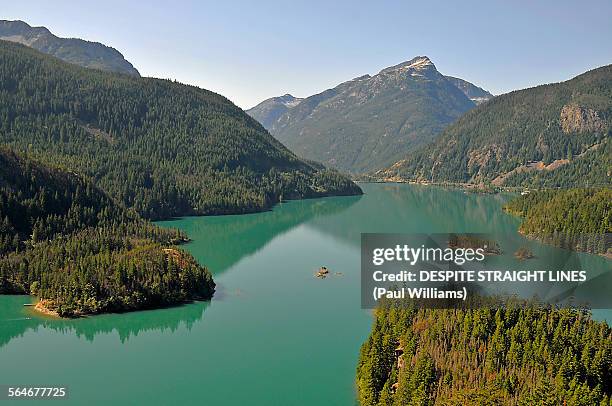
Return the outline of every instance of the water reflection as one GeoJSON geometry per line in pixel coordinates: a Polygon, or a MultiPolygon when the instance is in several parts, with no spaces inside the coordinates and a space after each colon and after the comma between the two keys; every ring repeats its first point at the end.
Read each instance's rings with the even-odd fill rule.
{"type": "MultiPolygon", "coordinates": [[[[194,253],[199,261],[207,265],[217,276],[232,266],[246,256],[254,254],[274,238],[309,220],[326,218],[346,210],[359,200],[361,196],[294,201],[284,204],[271,211],[248,215],[192,218],[165,222],[160,224],[182,228],[192,239],[189,250],[194,253]]],[[[32,298],[25,296],[4,296],[0,302],[0,348],[28,332],[46,328],[57,332],[74,334],[91,342],[97,334],[117,333],[122,344],[142,332],[154,331],[163,332],[173,332],[183,327],[190,331],[194,324],[202,320],[204,312],[211,303],[205,302],[197,302],[180,306],[152,311],[145,311],[120,314],[110,314],[72,320],[61,320],[42,317],[27,310],[23,305],[32,302],[32,298]]],[[[214,299],[223,293],[221,288],[214,299]]]]}
{"type": "Polygon", "coordinates": [[[266,245],[274,238],[306,222],[315,221],[324,222],[348,209],[360,200],[362,196],[351,196],[349,197],[334,197],[322,199],[314,199],[288,202],[276,207],[271,211],[253,214],[210,217],[189,218],[166,222],[160,222],[159,225],[181,228],[192,238],[189,249],[195,255],[199,262],[204,264],[217,276],[231,267],[243,258],[254,254],[266,245]]]}
{"type": "Polygon", "coordinates": [[[379,233],[438,233],[461,232],[510,234],[517,235],[519,220],[502,212],[500,207],[512,197],[506,194],[486,195],[465,192],[455,188],[398,184],[361,184],[366,197],[348,209],[330,218],[322,219],[313,219],[308,222],[308,226],[358,247],[360,243],[360,232],[379,233]]]}
{"type": "Polygon", "coordinates": [[[465,192],[455,188],[397,184],[362,184],[366,197],[351,207],[329,218],[309,220],[307,226],[359,249],[361,242],[361,233],[401,233],[405,234],[424,233],[484,233],[499,244],[502,250],[502,255],[487,258],[487,268],[493,270],[587,271],[588,282],[580,284],[542,283],[536,286],[518,285],[529,298],[533,294],[554,301],[564,301],[576,304],[589,304],[594,308],[608,308],[610,304],[604,288],[610,286],[612,275],[610,261],[599,256],[562,249],[527,239],[518,233],[519,219],[503,212],[502,205],[514,196],[507,194],[485,195],[465,192]],[[526,248],[534,254],[534,259],[520,260],[514,254],[521,248],[526,248]]]}
{"type": "Polygon", "coordinates": [[[13,338],[21,337],[29,331],[37,331],[41,329],[48,329],[65,334],[69,333],[92,342],[96,335],[116,332],[121,342],[124,343],[141,333],[153,331],[164,332],[174,332],[181,328],[192,329],[195,324],[202,321],[204,312],[210,304],[209,302],[195,302],[175,307],[150,311],[143,311],[120,314],[109,314],[79,319],[58,319],[46,318],[34,313],[23,305],[34,300],[27,296],[7,296],[2,298],[0,306],[0,347],[6,346],[13,338]]]}

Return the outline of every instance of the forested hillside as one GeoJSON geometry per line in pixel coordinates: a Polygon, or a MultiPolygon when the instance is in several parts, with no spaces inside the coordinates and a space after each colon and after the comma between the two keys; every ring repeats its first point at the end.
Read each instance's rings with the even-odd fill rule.
{"type": "Polygon", "coordinates": [[[538,308],[523,304],[510,304],[498,309],[485,308],[468,310],[452,309],[415,309],[402,303],[388,302],[376,310],[372,333],[361,349],[357,373],[357,384],[360,403],[364,406],[375,405],[525,405],[575,406],[609,405],[612,394],[612,329],[604,322],[594,322],[585,310],[538,308]]]}
{"type": "Polygon", "coordinates": [[[243,213],[269,208],[281,199],[286,199],[362,193],[360,189],[344,176],[298,158],[267,133],[263,127],[226,99],[212,92],[166,80],[133,77],[77,67],[17,44],[0,41],[0,142],[45,162],[82,174],[92,179],[95,185],[147,218],[158,219],[181,215],[243,213]]]}
{"type": "Polygon", "coordinates": [[[518,197],[507,204],[504,209],[523,218],[519,231],[526,236],[560,247],[593,253],[605,254],[612,249],[612,189],[572,189],[568,190],[550,190],[535,192],[518,197]]]}
{"type": "Polygon", "coordinates": [[[612,128],[612,64],[588,72],[566,82],[535,87],[498,96],[466,114],[445,130],[433,144],[409,156],[375,175],[378,178],[441,182],[489,183],[508,186],[524,185],[546,187],[593,186],[609,186],[612,173],[612,147],[608,141],[612,128]]]}
{"type": "Polygon", "coordinates": [[[35,294],[48,309],[64,316],[115,311],[124,311],[175,304],[186,300],[211,298],[215,285],[208,270],[198,265],[190,255],[172,246],[185,240],[186,236],[175,230],[161,229],[119,205],[90,182],[75,174],[50,168],[30,159],[18,156],[6,148],[0,148],[0,293],[35,294]]]}

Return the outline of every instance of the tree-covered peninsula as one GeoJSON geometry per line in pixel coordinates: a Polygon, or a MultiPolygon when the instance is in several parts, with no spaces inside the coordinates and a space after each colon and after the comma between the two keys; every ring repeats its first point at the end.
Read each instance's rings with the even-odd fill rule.
{"type": "Polygon", "coordinates": [[[18,44],[0,41],[0,142],[43,162],[85,175],[110,196],[147,219],[159,219],[182,215],[243,213],[264,210],[281,200],[336,195],[361,194],[360,188],[343,175],[299,158],[277,141],[258,123],[224,97],[206,90],[166,80],[139,77],[87,69],[67,63],[18,44]]]}
{"type": "Polygon", "coordinates": [[[612,188],[596,189],[543,190],[522,195],[509,202],[504,208],[509,212],[523,218],[519,231],[526,236],[559,247],[599,254],[612,254],[612,188]]]}
{"type": "Polygon", "coordinates": [[[208,299],[213,295],[215,285],[208,270],[197,263],[192,256],[174,246],[186,240],[186,236],[176,230],[162,229],[143,219],[136,213],[123,207],[89,181],[76,174],[49,167],[29,158],[23,157],[4,147],[0,151],[0,294],[32,294],[37,296],[46,309],[62,316],[71,316],[159,307],[196,299],[208,299]]]}
{"type": "Polygon", "coordinates": [[[376,310],[372,332],[361,349],[357,371],[357,384],[360,403],[365,406],[376,405],[395,406],[406,405],[581,405],[610,405],[612,393],[612,331],[606,323],[593,321],[588,312],[574,309],[543,308],[517,303],[496,309],[417,309],[398,302],[387,302],[376,310]]]}

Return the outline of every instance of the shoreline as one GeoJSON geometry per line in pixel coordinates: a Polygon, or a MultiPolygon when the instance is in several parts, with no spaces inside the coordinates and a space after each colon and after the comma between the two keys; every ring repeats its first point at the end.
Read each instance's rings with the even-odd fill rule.
{"type": "MultiPolygon", "coordinates": [[[[465,183],[439,182],[432,182],[416,181],[397,179],[371,179],[367,180],[354,180],[355,182],[364,183],[395,184],[406,184],[422,186],[448,187],[466,191],[470,191],[476,193],[493,194],[501,192],[512,192],[517,193],[522,190],[531,189],[526,187],[513,187],[493,186],[496,191],[490,192],[481,189],[487,187],[481,184],[465,183]]],[[[559,247],[545,241],[535,236],[527,234],[520,230],[520,225],[516,232],[528,240],[538,242],[545,245],[558,248],[565,249],[572,252],[581,253],[600,256],[608,260],[612,260],[612,253],[595,253],[564,247],[559,247]]],[[[502,210],[515,217],[520,218],[522,223],[522,217],[509,211],[502,207],[502,210]]],[[[557,188],[550,188],[544,190],[557,190],[557,188]]]]}
{"type": "Polygon", "coordinates": [[[111,314],[123,314],[158,310],[174,308],[187,305],[198,302],[210,302],[211,299],[207,299],[202,297],[196,297],[194,298],[160,306],[150,307],[145,307],[136,309],[132,309],[124,311],[113,311],[94,313],[80,313],[69,316],[62,316],[56,311],[50,309],[49,307],[50,300],[36,298],[36,302],[32,304],[24,305],[27,309],[26,311],[34,315],[56,320],[71,320],[111,314]]]}
{"type": "Polygon", "coordinates": [[[61,317],[57,311],[51,310],[47,307],[49,300],[42,300],[37,298],[34,306],[29,306],[30,311],[36,314],[44,316],[49,318],[56,319],[65,319],[61,317]]]}
{"type": "MultiPolygon", "coordinates": [[[[571,247],[563,247],[555,245],[544,240],[536,235],[532,234],[527,234],[521,230],[519,225],[517,233],[526,239],[532,241],[548,246],[569,251],[572,252],[599,256],[604,258],[608,260],[612,260],[612,253],[609,252],[603,253],[590,252],[576,249],[571,247]]],[[[516,215],[512,213],[508,213],[514,216],[522,219],[521,217],[516,215]]]]}
{"type": "MultiPolygon", "coordinates": [[[[418,181],[403,179],[387,178],[385,179],[354,179],[353,181],[357,183],[371,183],[406,184],[422,186],[436,186],[449,187],[469,191],[488,193],[496,193],[488,191],[489,186],[483,185],[485,184],[466,183],[444,182],[436,182],[418,181]]],[[[532,188],[519,186],[490,186],[493,189],[497,191],[512,192],[518,192],[532,188]]]]}
{"type": "MultiPolygon", "coordinates": [[[[250,209],[242,211],[231,211],[225,212],[203,213],[205,214],[195,213],[179,214],[172,216],[155,219],[145,219],[154,224],[162,222],[170,222],[189,218],[204,217],[212,217],[235,216],[250,215],[268,212],[275,210],[279,206],[286,203],[292,202],[318,199],[352,197],[359,197],[365,194],[360,188],[361,193],[353,194],[330,194],[318,196],[307,196],[296,198],[284,198],[264,207],[250,209]]],[[[355,184],[360,183],[385,183],[381,182],[360,181],[352,180],[355,184]]],[[[175,245],[180,245],[184,243],[189,243],[193,241],[188,236],[187,240],[175,245]]],[[[172,227],[164,227],[168,229],[172,227]]]]}

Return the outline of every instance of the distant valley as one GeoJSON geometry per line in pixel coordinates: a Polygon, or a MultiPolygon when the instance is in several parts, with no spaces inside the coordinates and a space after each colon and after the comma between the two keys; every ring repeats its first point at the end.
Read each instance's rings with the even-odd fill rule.
{"type": "Polygon", "coordinates": [[[471,109],[493,97],[490,93],[466,81],[441,74],[428,57],[420,56],[411,60],[382,70],[374,76],[364,75],[312,96],[302,99],[287,95],[266,100],[246,112],[261,123],[280,141],[299,156],[319,161],[328,166],[350,173],[357,174],[379,169],[396,161],[419,146],[428,144],[448,125],[471,109]]]}

